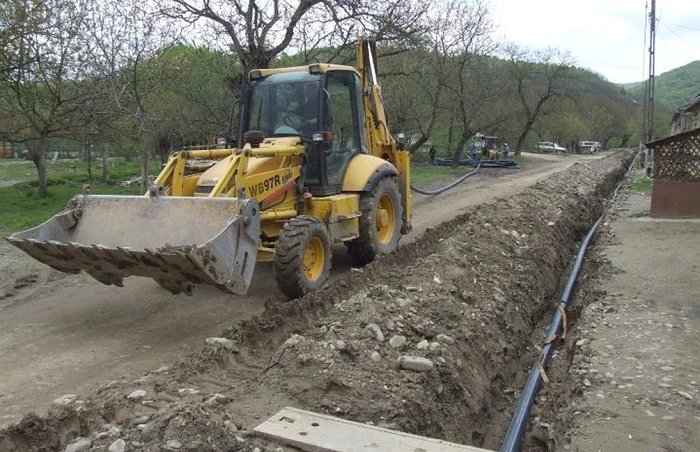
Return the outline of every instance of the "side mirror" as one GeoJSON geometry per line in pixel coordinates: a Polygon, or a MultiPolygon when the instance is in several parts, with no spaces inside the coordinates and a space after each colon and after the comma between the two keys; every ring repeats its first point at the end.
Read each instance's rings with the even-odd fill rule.
{"type": "Polygon", "coordinates": [[[312,141],[317,143],[322,142],[327,143],[331,143],[333,140],[333,133],[329,131],[319,131],[321,132],[316,132],[312,134],[312,141]]]}
{"type": "Polygon", "coordinates": [[[333,133],[329,131],[323,131],[319,132],[312,133],[312,141],[318,144],[319,148],[323,150],[324,155],[329,156],[331,153],[330,145],[333,140],[333,133]]]}

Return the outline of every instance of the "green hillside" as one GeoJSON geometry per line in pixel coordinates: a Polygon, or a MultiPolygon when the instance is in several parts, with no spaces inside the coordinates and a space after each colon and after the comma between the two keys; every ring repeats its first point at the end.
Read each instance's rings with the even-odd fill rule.
{"type": "MultiPolygon", "coordinates": [[[[700,60],[698,60],[656,76],[655,89],[655,97],[658,102],[671,108],[675,108],[684,104],[691,102],[700,91],[700,60]]],[[[643,98],[643,82],[636,82],[622,85],[631,95],[640,100],[643,98]]]]}

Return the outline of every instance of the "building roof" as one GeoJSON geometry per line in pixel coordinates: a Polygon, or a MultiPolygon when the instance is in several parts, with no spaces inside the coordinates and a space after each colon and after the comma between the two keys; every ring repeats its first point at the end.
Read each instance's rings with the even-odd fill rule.
{"type": "Polygon", "coordinates": [[[684,112],[693,111],[697,111],[698,107],[700,107],[700,93],[695,96],[695,97],[694,101],[688,104],[682,106],[678,108],[678,111],[682,113],[684,112]]]}
{"type": "Polygon", "coordinates": [[[675,122],[682,114],[687,113],[697,113],[700,108],[700,93],[695,96],[694,102],[689,103],[681,106],[677,108],[672,117],[672,122],[675,122]]]}

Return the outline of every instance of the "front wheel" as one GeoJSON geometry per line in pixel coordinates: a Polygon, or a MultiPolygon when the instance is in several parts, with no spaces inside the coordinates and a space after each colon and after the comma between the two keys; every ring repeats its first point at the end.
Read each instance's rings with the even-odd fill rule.
{"type": "Polygon", "coordinates": [[[396,250],[401,236],[402,214],[402,207],[401,198],[396,177],[388,176],[378,181],[371,192],[361,194],[360,201],[361,216],[359,220],[359,237],[347,243],[348,251],[354,264],[362,266],[374,260],[377,255],[388,254],[396,250]]]}
{"type": "Polygon", "coordinates": [[[331,250],[329,233],[325,225],[315,218],[310,216],[303,215],[291,219],[285,223],[276,241],[273,259],[273,268],[276,281],[280,290],[290,299],[299,298],[309,292],[319,289],[328,279],[331,266],[331,250]]]}

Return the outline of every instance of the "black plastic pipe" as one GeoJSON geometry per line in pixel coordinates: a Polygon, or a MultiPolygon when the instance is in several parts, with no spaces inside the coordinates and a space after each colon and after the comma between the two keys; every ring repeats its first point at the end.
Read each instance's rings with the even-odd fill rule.
{"type": "MultiPolygon", "coordinates": [[[[561,330],[563,318],[562,309],[557,309],[556,313],[545,338],[545,344],[532,367],[505,437],[499,452],[514,452],[519,450],[525,426],[542,378],[540,367],[545,369],[551,357],[554,342],[548,342],[547,339],[556,335],[561,330]]],[[[560,300],[565,309],[572,292],[588,247],[592,238],[603,221],[606,211],[604,211],[588,232],[579,249],[577,257],[560,300]]],[[[622,183],[619,183],[614,191],[611,202],[617,198],[622,183]]],[[[636,154],[626,173],[630,172],[639,154],[636,154]]]]}
{"type": "Polygon", "coordinates": [[[424,195],[432,196],[440,194],[454,187],[462,182],[472,175],[476,174],[481,166],[481,163],[479,163],[476,168],[476,169],[462,176],[456,180],[449,184],[445,186],[438,189],[432,190],[424,190],[417,188],[412,185],[410,186],[411,190],[424,195]]]}
{"type": "MultiPolygon", "coordinates": [[[[545,369],[551,357],[553,346],[553,341],[545,344],[531,369],[521,397],[510,424],[500,451],[505,452],[513,452],[518,450],[528,416],[541,381],[540,365],[545,369]]],[[[561,298],[564,308],[568,302],[579,272],[585,253],[592,238],[602,221],[604,215],[601,215],[589,231],[580,247],[575,263],[561,298]]],[[[558,309],[547,333],[545,339],[555,336],[561,330],[563,317],[562,310],[558,309]]]]}

